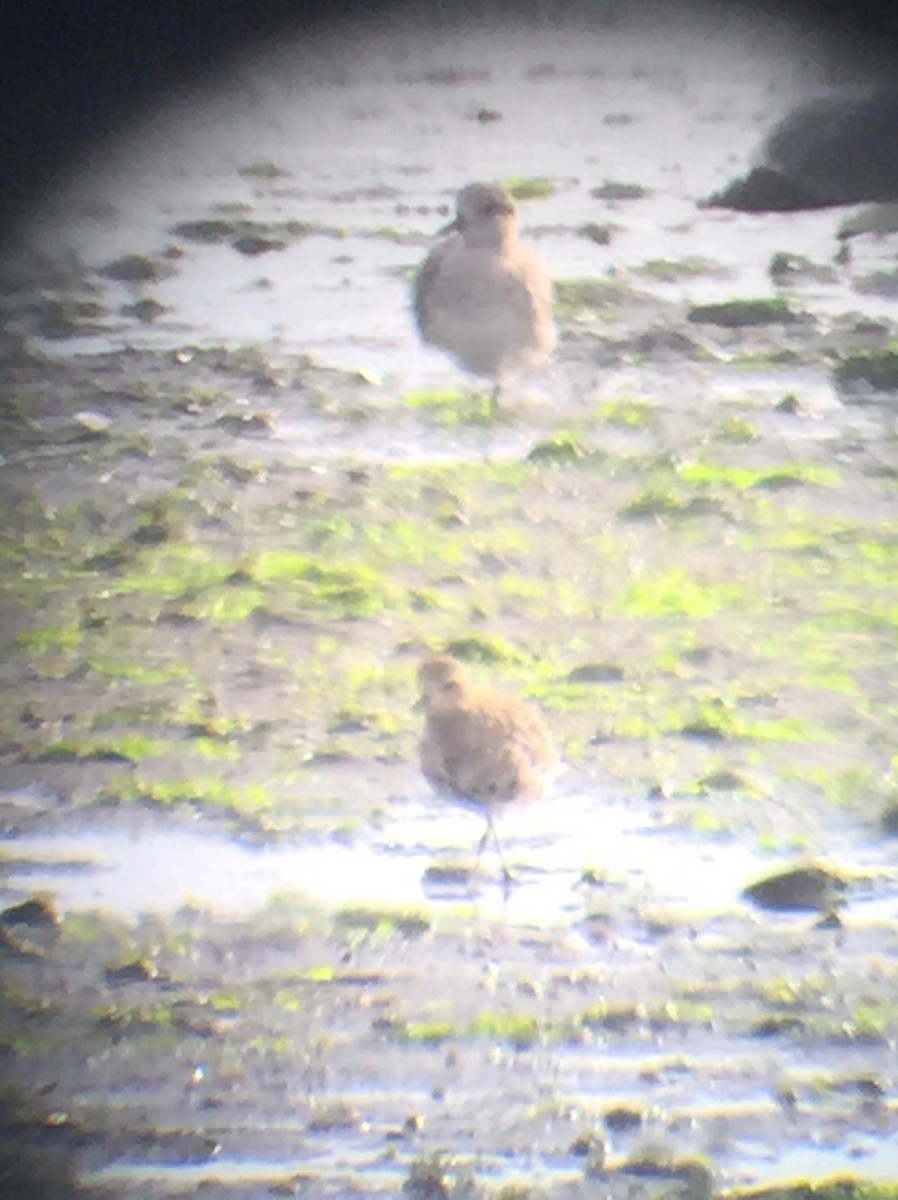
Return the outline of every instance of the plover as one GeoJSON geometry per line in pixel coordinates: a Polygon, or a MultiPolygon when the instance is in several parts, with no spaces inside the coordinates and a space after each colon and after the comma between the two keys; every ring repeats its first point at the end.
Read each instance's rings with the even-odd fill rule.
{"type": "Polygon", "coordinates": [[[421,339],[444,350],[469,372],[492,379],[495,384],[490,398],[490,417],[494,412],[503,385],[510,372],[541,363],[550,354],[555,342],[551,279],[538,254],[518,240],[518,208],[512,196],[499,184],[470,183],[457,195],[455,220],[439,232],[449,235],[430,252],[416,275],[413,288],[413,308],[421,339]]]}
{"type": "Polygon", "coordinates": [[[421,772],[436,793],[485,812],[487,825],[477,851],[477,865],[490,835],[494,841],[506,883],[511,880],[494,824],[495,810],[514,801],[537,799],[563,770],[549,731],[538,711],[520,699],[493,688],[476,684],[461,663],[449,656],[437,656],[424,661],[417,671],[426,721],[420,743],[421,772]]]}

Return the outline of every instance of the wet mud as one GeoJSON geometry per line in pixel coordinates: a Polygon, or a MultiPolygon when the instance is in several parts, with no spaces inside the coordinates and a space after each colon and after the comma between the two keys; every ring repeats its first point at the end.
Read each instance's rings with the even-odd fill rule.
{"type": "Polygon", "coordinates": [[[827,81],[782,68],[787,50],[716,31],[715,54],[686,54],[696,35],[634,27],[623,18],[573,37],[521,31],[498,60],[490,37],[370,41],[351,71],[335,46],[310,64],[298,50],[247,68],[190,118],[172,109],[36,216],[3,290],[0,776],[0,1048],[9,1082],[1,1109],[7,1179],[41,1178],[42,1194],[257,1196],[702,1196],[796,1178],[895,1181],[896,1102],[895,640],[898,555],[894,239],[862,238],[837,262],[837,212],[752,217],[701,209],[798,91],[827,81]],[[551,267],[560,340],[552,365],[517,382],[492,421],[481,389],[413,337],[407,284],[465,181],[497,176],[519,191],[524,231],[551,267]],[[479,673],[540,705],[569,765],[551,798],[503,815],[500,834],[518,881],[506,897],[491,855],[472,873],[480,818],[431,797],[416,768],[415,666],[431,648],[450,648],[479,673]]]}

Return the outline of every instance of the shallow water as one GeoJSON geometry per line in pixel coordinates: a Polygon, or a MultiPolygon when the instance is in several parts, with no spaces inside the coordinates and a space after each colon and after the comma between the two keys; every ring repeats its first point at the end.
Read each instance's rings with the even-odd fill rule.
{"type": "MultiPolygon", "coordinates": [[[[173,1194],[216,1182],[231,1186],[265,1183],[275,1177],[299,1175],[309,1169],[311,1159],[318,1177],[336,1182],[346,1179],[346,1169],[330,1167],[307,1153],[293,1160],[239,1159],[218,1158],[211,1164],[158,1168],[118,1165],[91,1174],[88,1178],[94,1183],[132,1187],[142,1184],[164,1187],[173,1194]]],[[[758,1185],[799,1178],[816,1179],[845,1172],[846,1158],[844,1148],[811,1143],[782,1152],[772,1152],[769,1146],[745,1141],[737,1148],[748,1163],[731,1182],[758,1185]]],[[[890,1138],[858,1140],[848,1159],[871,1180],[890,1182],[898,1176],[898,1148],[890,1138]]],[[[394,1195],[401,1187],[404,1176],[386,1163],[359,1163],[370,1188],[394,1195]]],[[[573,1184],[578,1177],[569,1167],[553,1167],[544,1161],[530,1165],[531,1183],[557,1187],[567,1181],[573,1184]]],[[[512,1167],[505,1175],[509,1180],[518,1176],[512,1167]]],[[[503,1173],[500,1168],[495,1181],[501,1183],[503,1173]]]]}
{"type": "MultiPolygon", "coordinates": [[[[454,375],[441,356],[421,351],[407,313],[406,272],[422,259],[460,185],[474,178],[550,177],[556,190],[547,199],[524,203],[522,223],[557,279],[633,273],[652,259],[706,258],[719,269],[684,281],[649,285],[659,296],[701,303],[733,295],[770,295],[769,261],[781,249],[825,263],[832,260],[841,213],[830,211],[756,217],[697,208],[696,203],[746,166],[769,123],[800,94],[825,87],[825,70],[809,56],[791,61],[780,30],[759,27],[747,46],[726,24],[666,30],[637,22],[579,32],[457,35],[433,44],[409,32],[367,38],[364,57],[322,79],[322,57],[311,69],[298,45],[263,63],[247,63],[188,115],[175,107],[120,141],[93,175],[59,196],[36,221],[33,235],[43,254],[69,250],[94,268],[127,253],[160,251],[177,220],[208,215],[217,204],[244,204],[256,220],[301,219],[331,231],[302,238],[283,251],[247,258],[227,246],[187,243],[174,275],[147,288],[170,311],[154,324],[110,318],[105,332],[69,343],[66,352],[182,345],[263,343],[275,352],[313,351],[336,365],[369,369],[400,387],[454,375]],[[608,180],[636,182],[649,190],[643,199],[611,202],[592,198],[589,191],[608,180]],[[239,167],[266,158],[290,174],[271,181],[240,177],[239,167]],[[598,246],[578,234],[589,220],[615,228],[611,246],[598,246]],[[483,125],[473,118],[481,107],[501,113],[501,120],[483,125]],[[442,86],[433,72],[456,72],[442,86]]],[[[801,283],[796,292],[820,314],[836,314],[858,303],[851,284],[860,270],[888,260],[868,237],[834,283],[801,283]]],[[[864,314],[898,317],[898,298],[864,296],[864,314]]],[[[134,287],[106,282],[102,285],[113,308],[134,296],[134,287]]]]}
{"type": "MultiPolygon", "coordinates": [[[[568,1101],[593,1122],[610,1102],[640,1103],[648,1126],[709,1154],[730,1183],[848,1171],[894,1179],[893,1024],[865,1043],[856,1008],[889,997],[898,901],[893,847],[877,836],[867,809],[795,801],[788,788],[764,789],[764,818],[753,825],[751,795],[650,802],[571,772],[550,801],[503,814],[499,834],[518,881],[505,899],[491,850],[474,882],[434,881],[427,868],[473,857],[483,818],[423,795],[379,797],[377,820],[343,834],[333,806],[305,832],[266,845],[223,832],[215,821],[91,808],[67,813],[61,794],[40,783],[3,794],[11,833],[0,839],[0,904],[46,891],[66,914],[97,909],[140,930],[142,914],[173,917],[188,905],[223,925],[191,942],[199,965],[173,960],[180,1004],[205,1008],[210,990],[235,990],[245,1007],[233,1024],[187,1025],[176,1056],[141,1049],[142,1032],[114,1041],[96,1028],[98,999],[117,1016],[168,1002],[166,974],[115,990],[105,974],[116,959],[80,963],[71,1027],[54,1056],[22,1055],[38,1086],[124,1116],[130,1145],[100,1143],[98,1179],[143,1195],[233,1186],[238,1194],[267,1194],[269,1178],[311,1168],[320,1184],[395,1195],[419,1146],[468,1150],[491,1184],[524,1171],[563,1194],[583,1170],[568,1152],[570,1125],[548,1137],[536,1098],[568,1101]],[[288,943],[298,1008],[271,1012],[269,983],[286,964],[263,930],[234,975],[230,920],[246,920],[285,894],[307,911],[424,909],[438,934],[381,943],[330,931],[323,946],[288,943]],[[656,998],[707,997],[712,1016],[590,1030],[582,1043],[512,1046],[500,1036],[465,1034],[478,1007],[544,1012],[544,1008],[620,1002],[650,1011],[656,998]],[[814,914],[755,914],[740,897],[745,885],[788,859],[791,842],[871,876],[851,889],[840,931],[813,928],[814,914]],[[772,1095],[781,1072],[857,1073],[881,1069],[887,1098],[874,1117],[808,1092],[793,1125],[772,1095]],[[412,1021],[432,1018],[434,987],[459,994],[451,1047],[468,1072],[458,1086],[442,1047],[386,1041],[372,1019],[385,1001],[412,1021]],[[221,1114],[222,1148],[211,1161],[182,1166],[140,1157],[147,1126],[207,1129],[221,1114]],[[309,1136],[304,1105],[310,1097],[357,1102],[359,1128],[309,1136]],[[301,973],[332,960],[373,974],[351,999],[301,973]],[[796,1033],[748,1040],[751,1022],[790,1003],[808,1020],[796,1033]],[[387,1143],[389,1123],[425,1109],[432,1124],[419,1143],[387,1143]],[[732,836],[691,826],[689,808],[720,809],[732,836]],[[748,998],[746,1024],[728,1022],[729,987],[748,998]],[[306,1083],[306,1048],[321,1041],[326,1068],[306,1083]],[[208,1082],[209,1110],[187,1082],[197,1070],[208,1082]],[[63,1064],[86,1030],[93,1052],[63,1064]],[[487,992],[481,975],[487,962],[505,991],[487,992]],[[797,989],[794,1002],[777,1001],[783,978],[797,989]]],[[[27,329],[32,344],[62,365],[104,350],[259,343],[269,363],[310,351],[324,364],[365,371],[370,424],[355,425],[342,409],[315,412],[303,387],[277,399],[277,421],[265,437],[233,437],[228,454],[265,463],[456,461],[523,455],[535,440],[606,396],[638,397],[674,416],[677,436],[604,426],[607,450],[694,453],[699,431],[731,408],[757,427],[761,460],[839,456],[863,446],[862,471],[890,457],[891,403],[851,408],[836,395],[827,359],[744,372],[739,338],[686,331],[716,348],[706,359],[606,355],[603,327],[582,345],[574,333],[544,373],[524,382],[513,420],[496,429],[436,428],[401,411],[402,394],[425,384],[458,385],[455,367],[418,344],[407,310],[407,275],[428,249],[458,186],[476,177],[549,176],[554,194],[523,204],[523,227],[558,279],[619,276],[648,293],[641,320],[667,322],[673,305],[772,293],[769,258],[783,249],[831,266],[841,212],[755,218],[699,209],[695,203],[745,167],[764,130],[796,97],[828,83],[807,42],[758,27],[747,37],[716,16],[692,27],[605,25],[571,36],[554,29],[503,36],[452,35],[426,40],[396,29],[349,48],[336,42],[312,57],[297,46],[235,68],[218,92],[160,112],[39,213],[29,237],[41,255],[73,254],[111,312],[98,333],[50,342],[27,329]],[[125,253],[160,254],[175,224],[238,201],[258,220],[300,219],[328,227],[261,258],[185,241],[173,275],[142,289],[102,280],[95,269],[125,253]],[[671,283],[640,271],[650,259],[706,258],[714,268],[671,283]],[[607,203],[590,194],[607,179],[644,184],[645,198],[607,203]],[[115,311],[146,292],[169,310],[149,325],[115,311]],[[291,173],[273,182],[244,178],[238,168],[263,157],[291,173]],[[774,408],[785,391],[797,391],[810,415],[799,422],[774,408]],[[613,225],[608,247],[579,236],[585,222],[613,225]],[[477,122],[480,107],[501,113],[498,122],[477,122]]],[[[47,511],[101,479],[144,496],[173,441],[211,455],[226,439],[213,428],[81,383],[62,399],[113,416],[115,433],[148,433],[151,457],[116,452],[95,478],[90,458],[60,480],[48,469],[39,487],[47,511]]],[[[894,241],[867,238],[829,282],[797,282],[788,293],[827,332],[850,312],[898,320],[898,299],[856,291],[863,272],[894,267],[894,241]]],[[[893,493],[873,499],[852,477],[849,490],[801,496],[809,511],[892,516],[893,493]]],[[[56,968],[58,995],[69,1003],[71,960],[34,962],[42,998],[56,968]]],[[[36,427],[49,443],[22,456],[51,467],[64,414],[36,427]]],[[[630,495],[600,496],[589,535],[600,533],[630,495]]],[[[346,771],[366,770],[361,759],[310,789],[346,797],[346,771]]],[[[382,625],[375,635],[390,652],[408,631],[382,625]]],[[[719,687],[730,661],[690,680],[719,687]]],[[[609,314],[609,328],[623,341],[627,318],[609,314]]],[[[610,1148],[623,1155],[636,1137],[615,1136],[610,1148]]],[[[780,344],[781,330],[766,331],[762,352],[780,344]]],[[[811,764],[825,746],[795,747],[811,764]]],[[[708,557],[696,525],[699,576],[708,557]]],[[[588,747],[584,759],[600,763],[607,747],[588,747]]],[[[877,753],[891,733],[876,724],[877,753]]],[[[58,679],[78,697],[79,679],[58,679]]]]}
{"type": "MultiPolygon", "coordinates": [[[[322,836],[296,844],[257,845],[207,830],[194,831],[157,820],[139,820],[132,832],[95,823],[79,831],[0,839],[1,904],[21,893],[50,892],[63,912],[97,908],[134,919],[144,913],[171,915],[186,904],[228,917],[247,915],[282,893],[296,893],[313,906],[331,910],[375,903],[386,908],[439,910],[441,904],[473,903],[481,917],[501,917],[517,926],[569,927],[589,910],[590,888],[582,886],[584,870],[593,870],[622,901],[676,912],[678,921],[698,920],[741,908],[741,888],[788,858],[763,852],[737,837],[700,837],[668,827],[644,805],[627,805],[592,792],[568,791],[548,802],[507,814],[498,821],[504,853],[517,881],[507,900],[500,885],[497,860],[491,845],[483,854],[480,873],[471,883],[429,880],[426,869],[442,862],[469,862],[484,827],[479,815],[447,806],[395,799],[381,830],[364,835],[322,836]]],[[[898,919],[898,888],[888,851],[848,835],[840,841],[840,865],[882,874],[846,910],[847,919],[898,919]]]]}

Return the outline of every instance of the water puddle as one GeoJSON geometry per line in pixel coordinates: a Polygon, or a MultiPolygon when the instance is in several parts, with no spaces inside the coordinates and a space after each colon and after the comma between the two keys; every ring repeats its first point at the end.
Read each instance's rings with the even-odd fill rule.
{"type": "MultiPolygon", "coordinates": [[[[765,127],[790,106],[782,81],[798,86],[800,70],[776,71],[768,55],[740,54],[731,71],[716,54],[696,54],[690,43],[676,82],[654,57],[649,29],[610,44],[602,27],[570,41],[501,34],[439,41],[439,58],[470,71],[482,63],[487,79],[465,95],[473,110],[486,103],[504,118],[495,133],[460,115],[422,65],[419,78],[408,79],[407,56],[418,62],[435,51],[412,33],[397,64],[400,33],[319,83],[300,43],[254,66],[248,88],[237,80],[186,108],[173,107],[108,149],[105,165],[44,206],[30,235],[35,245],[77,255],[91,270],[125,254],[157,252],[174,238],[178,220],[234,210],[262,223],[301,219],[312,227],[308,235],[263,258],[186,239],[174,273],[153,282],[153,294],[166,311],[155,323],[121,317],[120,308],[133,299],[134,285],[102,281],[110,316],[99,335],[65,342],[64,354],[135,347],[160,350],[183,344],[258,344],[319,352],[332,361],[402,378],[422,360],[408,308],[408,275],[432,244],[457,187],[467,179],[538,175],[556,182],[551,197],[525,205],[523,224],[557,279],[619,275],[667,300],[697,303],[769,292],[771,256],[784,250],[833,268],[825,283],[807,281],[792,288],[799,303],[828,318],[858,307],[854,276],[890,262],[876,239],[857,245],[854,268],[832,267],[840,214],[829,211],[755,217],[699,208],[696,203],[745,166],[765,127]],[[646,262],[707,259],[712,269],[665,281],[643,274],[646,262]],[[591,190],[603,180],[635,178],[646,190],[637,202],[604,201],[591,190]],[[281,180],[258,181],[240,170],[257,159],[269,159],[285,174],[281,180]],[[593,245],[579,233],[585,221],[611,225],[611,246],[593,245]],[[536,54],[553,62],[535,86],[523,86],[536,54]],[[600,123],[607,111],[626,113],[626,121],[600,123]],[[297,104],[296,77],[309,80],[297,104]]],[[[892,295],[864,295],[864,315],[895,318],[898,304],[892,295]]]]}
{"type": "Polygon", "coordinates": [[[354,1194],[395,1196],[400,1194],[406,1172],[361,1139],[362,1144],[353,1145],[354,1137],[343,1136],[337,1163],[333,1158],[333,1146],[329,1139],[324,1140],[319,1151],[313,1144],[307,1144],[301,1157],[239,1157],[228,1155],[217,1156],[210,1162],[169,1165],[120,1162],[86,1174],[85,1181],[93,1185],[117,1187],[130,1195],[133,1187],[152,1185],[151,1195],[160,1194],[155,1190],[162,1187],[167,1195],[209,1188],[219,1185],[224,1189],[269,1184],[294,1178],[308,1177],[312,1171],[317,1182],[327,1182],[333,1187],[341,1184],[354,1194]]]}
{"type": "MultiPolygon", "coordinates": [[[[427,872],[435,866],[470,862],[484,826],[480,814],[429,801],[395,800],[384,828],[356,835],[317,834],[286,843],[258,845],[208,829],[187,828],[136,815],[133,828],[91,827],[0,840],[1,897],[8,903],[25,894],[50,892],[63,910],[107,909],[132,920],[142,913],[170,914],[187,904],[227,916],[254,911],[279,894],[292,893],[327,909],[367,906],[426,909],[475,901],[480,913],[538,927],[569,926],[589,909],[591,892],[611,890],[617,902],[673,911],[683,920],[739,910],[741,888],[779,860],[735,838],[706,838],[663,825],[645,805],[632,806],[576,791],[553,798],[552,802],[505,814],[500,823],[503,850],[517,880],[507,899],[500,884],[498,862],[491,848],[484,853],[479,875],[470,883],[450,872],[427,872]],[[593,876],[593,887],[583,884],[585,870],[593,876]]],[[[898,918],[898,887],[884,877],[851,907],[871,920],[898,918]]]]}
{"type": "MultiPolygon", "coordinates": [[[[891,1138],[858,1137],[853,1143],[827,1145],[816,1140],[780,1147],[767,1142],[740,1140],[738,1146],[740,1165],[736,1171],[728,1170],[725,1164],[720,1164],[720,1176],[729,1184],[771,1185],[784,1180],[819,1179],[839,1175],[856,1175],[867,1180],[890,1181],[898,1177],[898,1144],[891,1138]]],[[[147,1184],[164,1187],[167,1195],[202,1187],[252,1185],[308,1174],[310,1167],[309,1153],[298,1159],[216,1157],[213,1162],[171,1166],[118,1163],[88,1174],[90,1184],[132,1187],[147,1184]]],[[[315,1179],[353,1183],[353,1192],[364,1178],[364,1194],[398,1194],[406,1173],[385,1160],[362,1161],[353,1167],[313,1155],[315,1179]]],[[[569,1162],[555,1162],[541,1156],[530,1161],[529,1174],[545,1186],[579,1179],[579,1172],[572,1171],[569,1162]]],[[[517,1177],[497,1163],[492,1175],[500,1182],[503,1176],[517,1177]]]]}
{"type": "Polygon", "coordinates": [[[892,1137],[872,1138],[859,1136],[845,1144],[843,1140],[838,1144],[828,1145],[818,1142],[809,1142],[782,1148],[774,1148],[766,1144],[739,1144],[740,1155],[748,1165],[740,1175],[746,1182],[766,1184],[785,1179],[820,1179],[829,1176],[858,1174],[862,1178],[893,1182],[898,1176],[898,1145],[892,1137]]]}

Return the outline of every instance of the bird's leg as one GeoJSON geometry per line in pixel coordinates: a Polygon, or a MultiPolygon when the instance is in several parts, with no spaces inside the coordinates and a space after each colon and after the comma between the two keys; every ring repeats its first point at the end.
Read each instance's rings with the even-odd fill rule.
{"type": "Polygon", "coordinates": [[[498,406],[502,388],[501,379],[497,379],[488,399],[488,406],[487,415],[489,424],[493,424],[498,414],[498,406]]]}
{"type": "Polygon", "coordinates": [[[478,871],[480,859],[489,837],[492,827],[491,815],[487,815],[487,823],[482,837],[478,845],[474,868],[475,872],[478,871]]]}
{"type": "Polygon", "coordinates": [[[493,819],[492,809],[487,811],[487,824],[478,849],[476,868],[479,863],[481,854],[491,834],[502,869],[503,881],[505,888],[514,881],[514,876],[508,868],[504,859],[500,842],[493,819]]]}
{"type": "Polygon", "coordinates": [[[838,248],[834,256],[834,260],[838,266],[849,266],[852,260],[852,252],[850,242],[846,239],[841,240],[838,248]]]}
{"type": "Polygon", "coordinates": [[[491,459],[491,453],[494,429],[499,410],[499,400],[502,388],[501,380],[497,380],[487,399],[487,405],[485,423],[487,427],[486,440],[486,446],[484,452],[484,458],[488,463],[491,459]]]}

